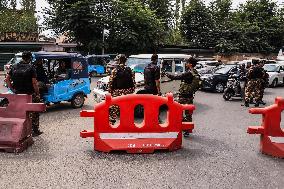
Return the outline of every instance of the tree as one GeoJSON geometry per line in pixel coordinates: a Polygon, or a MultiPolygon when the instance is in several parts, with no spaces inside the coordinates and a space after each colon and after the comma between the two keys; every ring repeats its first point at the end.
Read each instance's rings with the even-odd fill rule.
{"type": "Polygon", "coordinates": [[[284,41],[283,32],[284,32],[283,27],[283,23],[278,15],[277,5],[274,1],[270,0],[249,0],[245,4],[241,5],[239,9],[236,14],[235,23],[239,31],[243,31],[243,35],[242,39],[245,40],[240,47],[240,50],[247,52],[256,52],[267,53],[274,52],[278,51],[280,47],[282,47],[284,41]]]}
{"type": "MultiPolygon", "coordinates": [[[[4,0],[0,1],[0,21],[1,19],[0,26],[0,32],[37,32],[38,27],[36,18],[34,15],[34,11],[26,10],[27,9],[18,10],[16,9],[17,3],[17,1],[13,0],[7,1],[9,0],[4,0]]],[[[34,1],[33,1],[34,4],[36,2],[34,1]]],[[[32,1],[31,2],[28,3],[32,3],[32,1]]]]}
{"type": "Polygon", "coordinates": [[[35,0],[22,0],[21,3],[21,4],[23,8],[23,10],[27,11],[31,11],[34,12],[36,8],[36,4],[35,0]]]}
{"type": "Polygon", "coordinates": [[[158,19],[154,12],[149,9],[139,2],[129,0],[131,1],[117,1],[114,3],[112,19],[110,20],[109,35],[108,39],[107,39],[110,51],[115,52],[134,53],[143,52],[157,49],[158,45],[162,40],[162,35],[164,31],[162,21],[158,19]]]}
{"type": "Polygon", "coordinates": [[[158,19],[160,19],[163,23],[166,29],[167,27],[167,29],[171,28],[173,20],[173,15],[172,13],[173,9],[172,5],[171,0],[142,0],[141,2],[151,10],[154,12],[158,19]]]}
{"type": "Polygon", "coordinates": [[[71,0],[60,0],[52,1],[50,0],[50,8],[44,12],[48,15],[45,18],[47,24],[50,28],[55,30],[57,34],[68,32],[68,35],[75,41],[82,45],[84,52],[97,52],[104,46],[108,51],[121,52],[130,52],[145,51],[150,48],[154,48],[158,43],[162,36],[163,26],[161,21],[157,17],[154,12],[145,6],[140,1],[122,0],[71,0]],[[104,29],[108,30],[109,34],[106,38],[105,45],[102,41],[104,29]]]}
{"type": "Polygon", "coordinates": [[[212,41],[213,31],[213,21],[210,14],[208,9],[201,0],[191,0],[190,2],[183,12],[181,20],[181,26],[180,26],[182,34],[187,40],[188,41],[190,46],[192,47],[201,48],[209,48],[213,46],[214,46],[214,41],[212,41]]]}

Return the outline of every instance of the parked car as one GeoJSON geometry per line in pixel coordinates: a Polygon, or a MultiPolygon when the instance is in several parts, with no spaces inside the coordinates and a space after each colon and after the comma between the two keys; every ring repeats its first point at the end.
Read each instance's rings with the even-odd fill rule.
{"type": "Polygon", "coordinates": [[[266,64],[265,63],[264,68],[267,72],[269,75],[269,86],[272,87],[278,87],[276,86],[284,84],[284,64],[266,64]]]}
{"type": "Polygon", "coordinates": [[[204,74],[209,72],[214,69],[218,66],[219,66],[219,62],[217,61],[198,61],[197,66],[196,64],[196,68],[199,73],[200,74],[204,74]]]}
{"type": "MultiPolygon", "coordinates": [[[[192,56],[189,55],[181,54],[159,54],[158,64],[161,70],[161,84],[162,82],[161,89],[162,93],[166,93],[172,91],[176,91],[179,86],[178,81],[174,81],[168,82],[170,81],[163,73],[170,73],[174,74],[184,72],[185,70],[184,64],[185,64],[184,60],[192,56]]],[[[151,58],[152,54],[142,54],[138,55],[133,55],[129,57],[127,61],[127,65],[135,72],[135,78],[137,87],[141,89],[144,84],[144,68],[151,62],[151,58]]],[[[100,102],[104,100],[108,88],[109,76],[100,79],[97,83],[97,87],[93,90],[95,101],[100,102]]],[[[112,66],[111,68],[109,65],[107,69],[113,69],[117,63],[113,62],[108,64],[112,66]]]]}
{"type": "Polygon", "coordinates": [[[222,66],[213,73],[212,74],[208,74],[201,76],[202,84],[202,89],[204,90],[215,91],[213,92],[223,93],[230,75],[234,73],[237,73],[238,70],[237,65],[233,64],[228,64],[222,66]]]}

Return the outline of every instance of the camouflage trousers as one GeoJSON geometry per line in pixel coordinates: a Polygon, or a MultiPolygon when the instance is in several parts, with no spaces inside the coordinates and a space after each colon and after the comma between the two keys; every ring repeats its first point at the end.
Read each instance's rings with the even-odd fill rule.
{"type": "Polygon", "coordinates": [[[254,80],[249,80],[246,87],[245,92],[245,101],[248,102],[253,101],[251,100],[255,99],[255,101],[259,101],[262,100],[263,96],[263,92],[264,92],[262,85],[262,81],[259,79],[252,79],[254,80]]]}
{"type": "MultiPolygon", "coordinates": [[[[29,115],[30,118],[32,122],[32,126],[33,132],[38,132],[39,130],[39,113],[37,112],[31,112],[29,115]]],[[[41,99],[34,94],[32,96],[32,102],[35,103],[41,103],[42,101],[41,99]]]]}
{"type": "MultiPolygon", "coordinates": [[[[193,99],[194,99],[193,95],[186,96],[182,95],[179,95],[178,102],[181,104],[193,104],[193,99]]],[[[183,116],[183,121],[188,122],[192,122],[192,115],[189,110],[185,110],[185,112],[183,116]]]]}
{"type": "MultiPolygon", "coordinates": [[[[120,110],[119,106],[114,105],[110,107],[109,112],[109,119],[111,123],[115,123],[117,118],[118,118],[120,114],[120,110]]],[[[131,88],[127,89],[117,89],[112,91],[111,95],[112,97],[116,97],[129,94],[133,94],[135,90],[134,88],[131,88]]]]}

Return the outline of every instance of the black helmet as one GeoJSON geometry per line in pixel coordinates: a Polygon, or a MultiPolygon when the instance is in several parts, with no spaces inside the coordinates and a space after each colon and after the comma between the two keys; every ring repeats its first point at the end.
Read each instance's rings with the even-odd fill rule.
{"type": "Polygon", "coordinates": [[[30,61],[32,58],[32,53],[28,51],[24,51],[22,54],[22,59],[25,61],[30,61]]]}

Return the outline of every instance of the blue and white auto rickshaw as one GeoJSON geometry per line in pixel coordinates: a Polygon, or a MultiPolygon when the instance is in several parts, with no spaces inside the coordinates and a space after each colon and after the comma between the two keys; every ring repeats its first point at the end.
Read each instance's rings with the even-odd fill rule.
{"type": "Polygon", "coordinates": [[[86,61],[86,59],[79,54],[75,53],[59,53],[41,52],[37,52],[33,54],[33,63],[40,60],[44,61],[44,66],[47,72],[49,83],[46,93],[43,94],[43,99],[46,104],[55,103],[59,103],[62,101],[66,101],[71,102],[72,108],[81,108],[84,104],[86,96],[91,93],[90,88],[90,83],[88,71],[88,64],[86,61]],[[66,69],[66,74],[56,75],[56,72],[61,62],[64,62],[66,69]]]}

